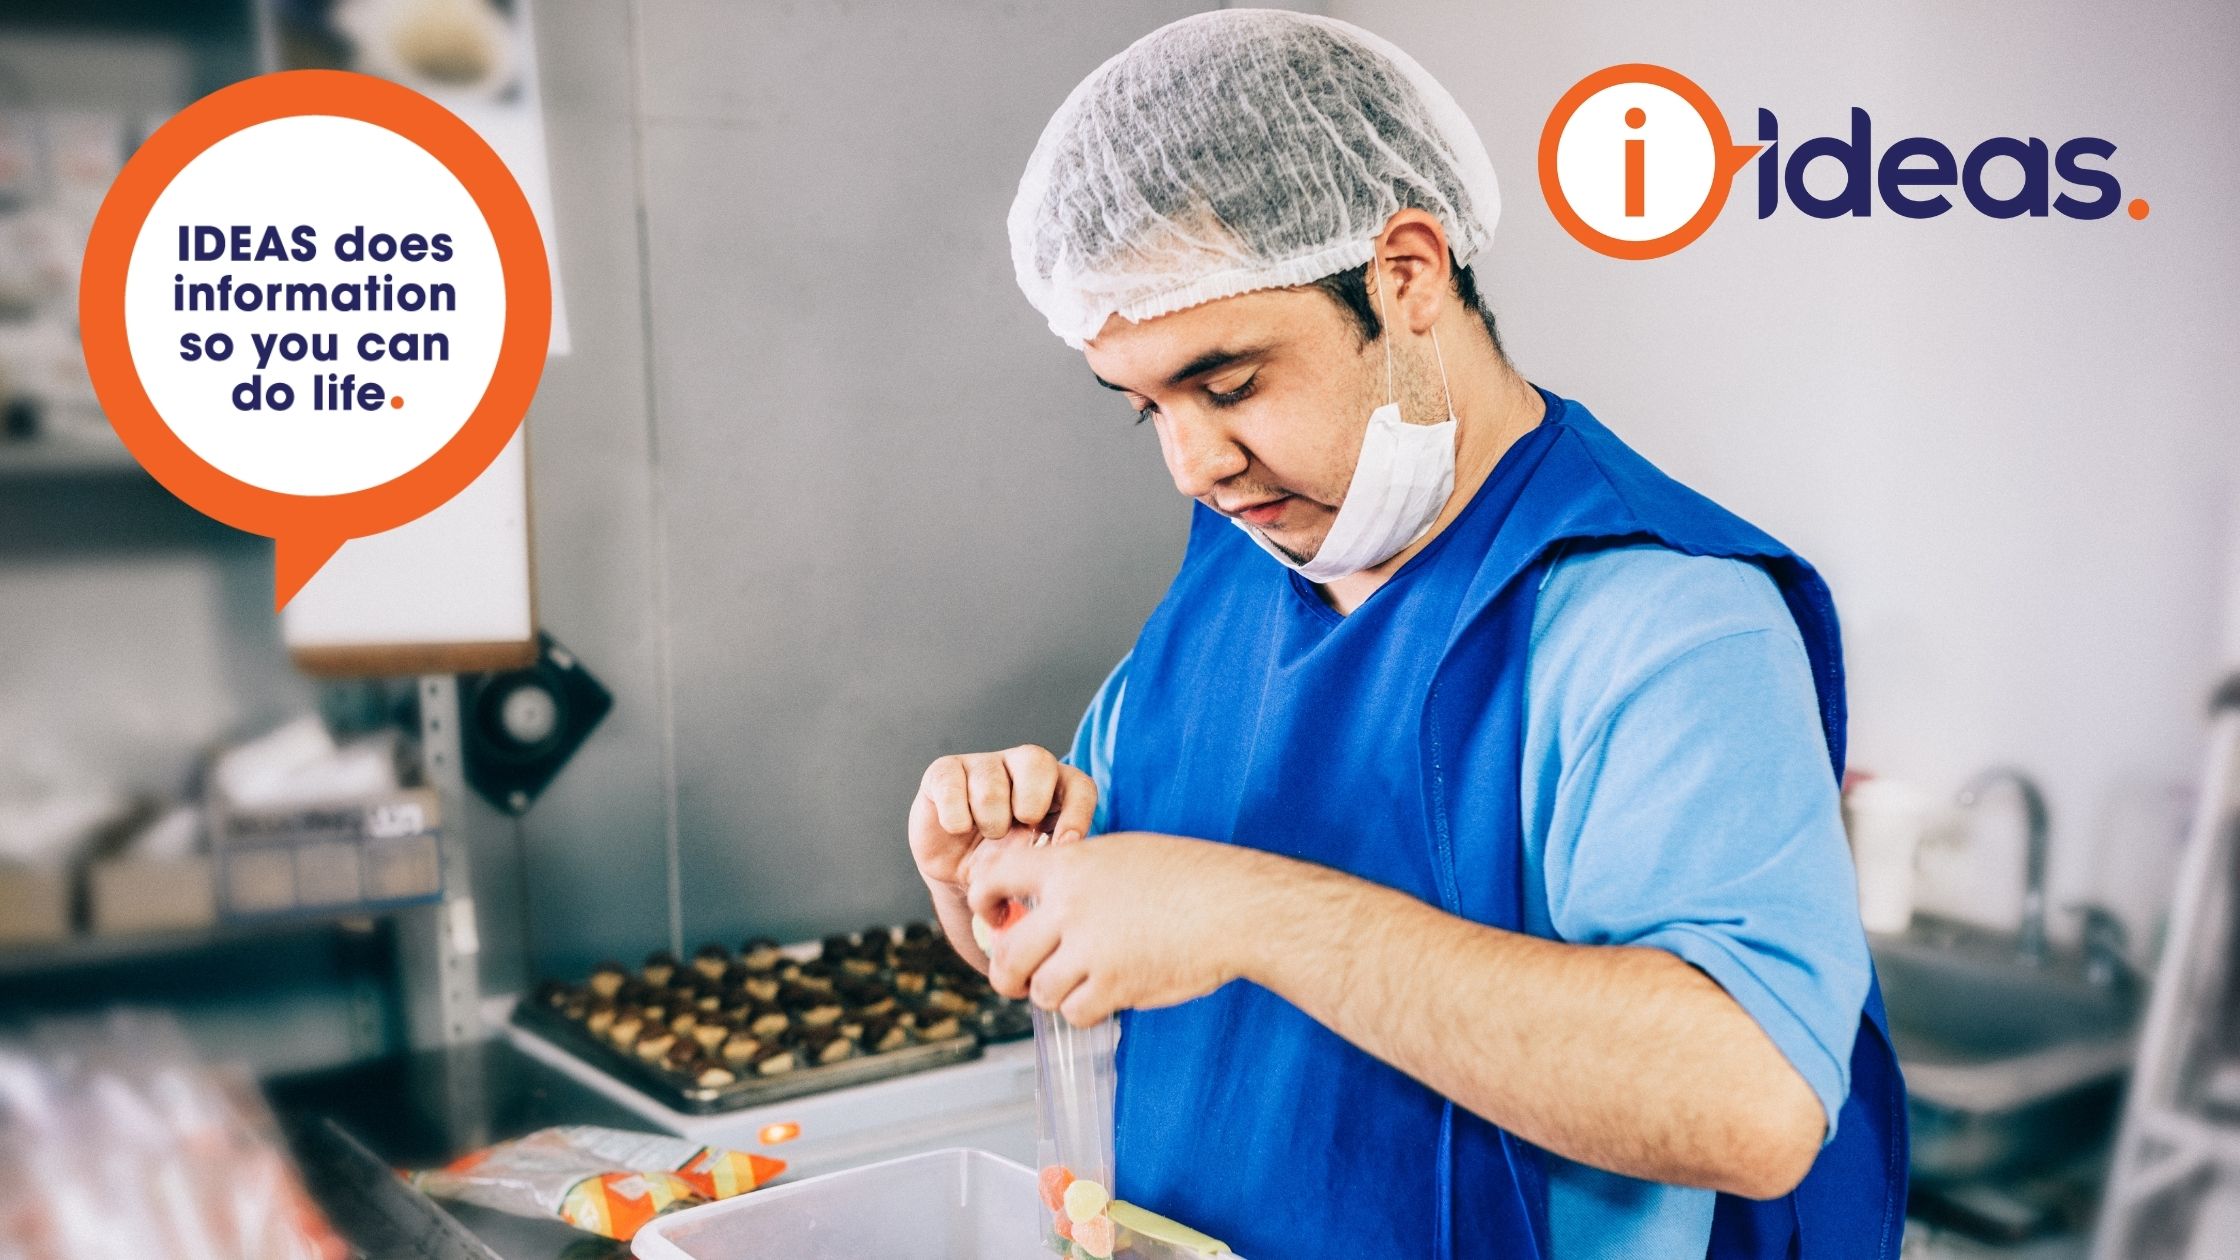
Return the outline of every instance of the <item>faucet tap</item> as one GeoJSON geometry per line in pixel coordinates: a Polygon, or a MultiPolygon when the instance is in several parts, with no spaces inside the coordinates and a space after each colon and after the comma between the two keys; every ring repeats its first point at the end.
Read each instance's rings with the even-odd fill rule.
{"type": "Polygon", "coordinates": [[[2123,919],[2110,909],[2094,903],[2083,903],[2068,908],[2081,917],[2086,979],[2092,984],[2103,989],[2129,989],[2137,978],[2127,956],[2128,937],[2123,919]]]}
{"type": "Polygon", "coordinates": [[[2019,954],[2032,964],[2042,964],[2048,956],[2045,893],[2050,831],[2047,807],[2043,793],[2034,779],[2021,769],[2010,766],[1998,766],[1983,771],[1967,782],[1957,796],[1959,806],[1972,809],[1987,791],[2004,781],[2012,785],[2023,804],[2027,831],[2024,871],[2024,895],[2018,941],[2019,954]]]}

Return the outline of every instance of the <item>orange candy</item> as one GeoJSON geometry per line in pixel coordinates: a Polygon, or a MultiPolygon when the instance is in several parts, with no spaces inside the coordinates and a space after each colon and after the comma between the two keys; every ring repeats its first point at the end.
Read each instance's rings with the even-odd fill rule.
{"type": "Polygon", "coordinates": [[[1073,1239],[1073,1225],[1068,1216],[1061,1209],[1054,1212],[1054,1230],[1060,1238],[1069,1240],[1073,1239]]]}
{"type": "Polygon", "coordinates": [[[1078,1247],[1092,1257],[1104,1260],[1112,1255],[1116,1239],[1115,1227],[1109,1216],[1099,1215],[1074,1224],[1071,1237],[1078,1247]]]}
{"type": "Polygon", "coordinates": [[[1073,1174],[1064,1165],[1054,1164],[1040,1170],[1038,1177],[1038,1191],[1042,1202],[1050,1211],[1062,1213],[1065,1192],[1075,1179],[1073,1174]]]}

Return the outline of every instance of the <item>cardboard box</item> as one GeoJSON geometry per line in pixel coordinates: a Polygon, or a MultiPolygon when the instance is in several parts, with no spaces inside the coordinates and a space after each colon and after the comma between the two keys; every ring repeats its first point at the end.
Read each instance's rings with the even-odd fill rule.
{"type": "Polygon", "coordinates": [[[433,897],[441,891],[440,845],[435,834],[417,834],[391,838],[367,840],[363,850],[365,895],[370,902],[399,902],[433,897]]]}
{"type": "Polygon", "coordinates": [[[297,908],[293,850],[283,845],[228,853],[222,864],[225,911],[233,915],[253,915],[286,912],[297,908]]]}
{"type": "Polygon", "coordinates": [[[66,870],[0,865],[0,944],[13,945],[43,944],[66,940],[71,934],[72,878],[66,870]]]}
{"type": "Polygon", "coordinates": [[[213,806],[211,825],[223,914],[237,917],[312,910],[375,909],[434,900],[441,893],[439,793],[422,787],[368,798],[265,810],[213,806]]]}
{"type": "Polygon", "coordinates": [[[90,928],[95,935],[119,936],[199,929],[215,924],[217,916],[216,880],[211,859],[206,854],[175,858],[114,858],[94,862],[89,871],[90,928]]]}
{"type": "Polygon", "coordinates": [[[354,840],[313,841],[294,847],[298,904],[305,908],[328,908],[355,904],[365,900],[360,859],[361,845],[354,840]]]}

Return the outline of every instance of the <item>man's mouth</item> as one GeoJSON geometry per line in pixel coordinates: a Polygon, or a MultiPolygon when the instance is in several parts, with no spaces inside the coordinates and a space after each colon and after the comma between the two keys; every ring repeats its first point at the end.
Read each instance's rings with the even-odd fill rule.
{"type": "Polygon", "coordinates": [[[1282,514],[1293,496],[1285,495],[1233,509],[1223,509],[1226,514],[1255,526],[1264,527],[1273,524],[1282,514]]]}

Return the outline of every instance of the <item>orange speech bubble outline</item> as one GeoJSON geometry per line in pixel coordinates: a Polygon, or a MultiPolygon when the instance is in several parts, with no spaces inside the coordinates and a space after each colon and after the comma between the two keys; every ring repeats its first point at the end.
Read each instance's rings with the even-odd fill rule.
{"type": "Polygon", "coordinates": [[[1722,112],[1706,91],[1686,76],[1668,68],[1646,63],[1630,63],[1601,69],[1578,82],[1559,99],[1542,131],[1538,153],[1539,176],[1544,197],[1561,226],[1581,244],[1613,258],[1640,260],[1669,255],[1697,239],[1723,211],[1734,178],[1765,144],[1736,145],[1722,112]],[[1587,99],[1612,86],[1637,82],[1662,87],[1678,95],[1694,109],[1713,138],[1717,168],[1709,195],[1691,218],[1675,230],[1660,237],[1636,241],[1609,236],[1589,226],[1563,195],[1557,171],[1557,152],[1562,133],[1577,110],[1587,99]]]}
{"type": "Polygon", "coordinates": [[[158,482],[192,508],[235,528],[275,539],[275,608],[282,608],[346,541],[400,527],[445,503],[487,469],[518,429],[542,376],[551,331],[551,283],[543,238],[525,196],[499,157],[470,127],[429,98],[397,84],[348,71],[304,70],[264,75],[221,89],[187,107],[154,132],[125,165],[106,196],[91,228],[82,271],[79,311],[85,359],[97,397],[125,447],[158,482]],[[125,320],[125,285],[131,254],[157,198],[192,160],[224,138],[264,122],[307,114],[359,120],[392,131],[435,157],[465,187],[492,233],[501,263],[506,299],[502,341],[492,377],[470,416],[444,446],[413,469],[378,485],[339,495],[296,495],[259,487],[222,472],[195,453],[162,421],[132,360],[125,320]]]}

